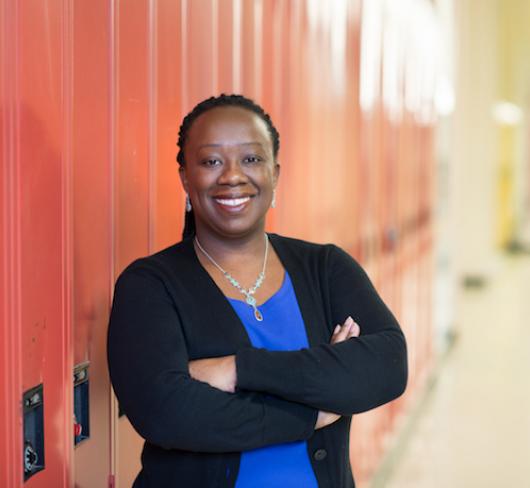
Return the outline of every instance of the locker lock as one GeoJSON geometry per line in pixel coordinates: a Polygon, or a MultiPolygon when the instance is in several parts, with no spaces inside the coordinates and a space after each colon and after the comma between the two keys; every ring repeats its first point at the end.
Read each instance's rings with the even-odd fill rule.
{"type": "Polygon", "coordinates": [[[24,473],[27,474],[31,473],[37,465],[38,457],[37,453],[30,442],[26,440],[24,448],[24,473]]]}

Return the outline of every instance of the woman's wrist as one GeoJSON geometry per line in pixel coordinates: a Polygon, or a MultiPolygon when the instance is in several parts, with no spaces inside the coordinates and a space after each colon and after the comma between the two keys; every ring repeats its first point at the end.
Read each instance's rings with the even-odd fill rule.
{"type": "Polygon", "coordinates": [[[230,392],[235,392],[237,384],[237,373],[236,366],[235,355],[230,355],[223,358],[225,361],[226,366],[225,371],[226,376],[227,384],[230,389],[230,392]]]}
{"type": "Polygon", "coordinates": [[[189,362],[189,373],[192,378],[209,384],[214,387],[226,392],[234,393],[237,381],[235,356],[233,355],[228,356],[195,360],[189,362]]]}

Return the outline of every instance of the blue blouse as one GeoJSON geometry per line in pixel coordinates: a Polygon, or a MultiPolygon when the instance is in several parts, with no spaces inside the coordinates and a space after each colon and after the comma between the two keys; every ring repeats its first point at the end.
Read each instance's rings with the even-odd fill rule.
{"type": "MultiPolygon", "coordinates": [[[[278,351],[298,350],[309,346],[304,324],[289,275],[286,271],[283,283],[279,290],[264,303],[258,307],[263,316],[262,323],[255,319],[253,309],[245,301],[229,298],[229,301],[244,325],[254,347],[278,351]]],[[[241,456],[236,488],[300,488],[318,488],[318,484],[310,462],[305,441],[280,444],[244,452],[241,456]]]]}

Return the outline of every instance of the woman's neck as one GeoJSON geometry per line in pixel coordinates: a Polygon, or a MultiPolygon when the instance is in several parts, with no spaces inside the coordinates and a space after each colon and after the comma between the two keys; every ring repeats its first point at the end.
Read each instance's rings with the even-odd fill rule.
{"type": "Polygon", "coordinates": [[[264,255],[266,242],[264,228],[252,233],[244,236],[232,237],[219,236],[212,233],[202,231],[197,229],[196,237],[203,249],[219,264],[225,263],[227,265],[235,263],[243,265],[249,262],[255,262],[262,259],[264,255]]]}

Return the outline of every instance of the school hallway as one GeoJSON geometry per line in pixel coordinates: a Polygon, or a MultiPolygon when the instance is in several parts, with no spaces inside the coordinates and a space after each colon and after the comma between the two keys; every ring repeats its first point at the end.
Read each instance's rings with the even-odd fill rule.
{"type": "Polygon", "coordinates": [[[425,397],[405,428],[399,442],[371,487],[400,488],[491,488],[495,487],[518,488],[530,486],[530,383],[528,376],[530,369],[530,330],[528,318],[530,314],[530,255],[500,256],[488,283],[478,288],[468,288],[462,291],[461,310],[457,319],[458,331],[454,344],[442,358],[425,397]]]}

